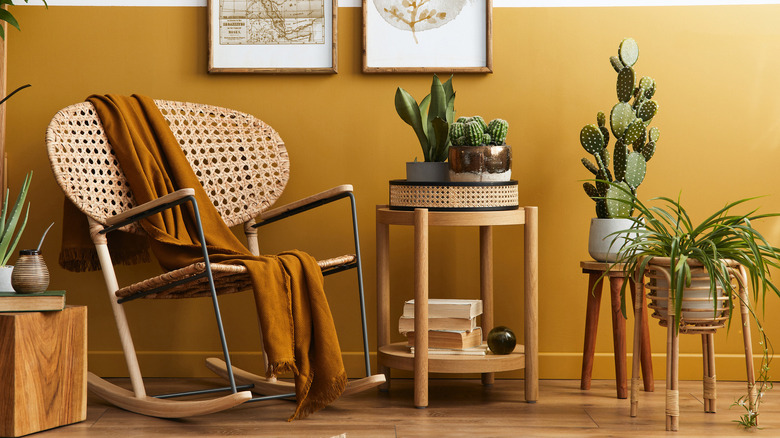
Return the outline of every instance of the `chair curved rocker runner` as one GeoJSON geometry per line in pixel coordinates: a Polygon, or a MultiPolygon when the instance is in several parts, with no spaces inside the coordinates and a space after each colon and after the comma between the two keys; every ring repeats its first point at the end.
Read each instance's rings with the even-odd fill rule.
{"type": "MultiPolygon", "coordinates": [[[[110,299],[131,381],[131,392],[89,373],[88,388],[99,396],[121,408],[149,416],[175,418],[206,414],[227,409],[246,402],[295,397],[294,384],[260,376],[232,367],[218,302],[218,295],[251,289],[251,282],[244,266],[210,263],[206,249],[202,244],[204,261],[123,287],[119,287],[107,245],[105,234],[116,229],[142,234],[138,220],[179,204],[191,202],[197,215],[197,206],[192,189],[182,189],[142,205],[137,205],[103,131],[102,125],[91,103],[85,102],[66,107],[53,117],[46,134],[48,153],[55,178],[67,197],[88,217],[91,237],[96,248],[110,299]],[[146,393],[123,304],[139,298],[184,298],[211,296],[224,359],[207,359],[207,367],[230,382],[228,387],[153,396],[146,393]],[[204,400],[171,400],[175,397],[220,392],[230,394],[204,400]]],[[[372,376],[370,368],[362,274],[354,196],[350,185],[343,185],[281,207],[268,210],[282,193],[289,177],[289,162],[284,143],[273,128],[251,115],[215,106],[171,101],[155,100],[204,188],[229,227],[243,224],[249,250],[256,255],[260,255],[256,228],[340,199],[350,198],[355,254],[318,261],[324,276],[356,267],[361,318],[366,378],[349,382],[345,395],[380,385],[385,381],[383,374],[372,376]]],[[[205,241],[200,228],[200,243],[205,241]]]]}

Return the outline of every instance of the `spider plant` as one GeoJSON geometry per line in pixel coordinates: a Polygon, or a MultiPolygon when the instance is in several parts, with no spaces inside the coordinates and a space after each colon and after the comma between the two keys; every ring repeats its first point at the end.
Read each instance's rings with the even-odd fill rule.
{"type": "MultiPolygon", "coordinates": [[[[710,295],[716,297],[716,288],[722,288],[728,298],[729,311],[734,309],[734,297],[739,298],[730,279],[728,261],[735,261],[744,267],[747,272],[752,292],[752,303],[765,303],[767,293],[780,296],[780,291],[770,277],[770,269],[780,267],[780,249],[773,247],[753,225],[760,220],[780,216],[776,213],[759,214],[755,208],[743,214],[732,214],[731,210],[756,198],[748,198],[729,203],[712,214],[700,223],[695,224],[681,202],[667,197],[652,198],[661,206],[650,206],[642,203],[631,191],[612,183],[627,195],[624,201],[637,210],[638,215],[631,218],[633,225],[629,230],[622,230],[614,234],[628,237],[620,249],[616,263],[625,263],[627,271],[643,274],[653,257],[668,257],[671,261],[671,281],[670,292],[675,302],[674,314],[676,323],[675,330],[679,330],[683,291],[691,285],[691,269],[688,260],[696,260],[704,266],[710,282],[710,295]]],[[[755,390],[751,398],[751,387],[747,395],[739,398],[734,404],[744,407],[747,412],[735,421],[745,427],[754,427],[758,425],[758,408],[765,391],[772,387],[768,374],[773,351],[753,305],[749,299],[745,304],[758,327],[763,354],[755,390]]],[[[625,293],[626,281],[621,292],[623,312],[625,316],[625,293]]],[[[732,312],[729,312],[729,328],[731,320],[732,312]]]]}

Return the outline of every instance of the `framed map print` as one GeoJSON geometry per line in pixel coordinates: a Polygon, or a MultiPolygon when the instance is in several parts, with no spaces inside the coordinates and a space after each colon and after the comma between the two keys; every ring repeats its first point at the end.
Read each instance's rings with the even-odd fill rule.
{"type": "Polygon", "coordinates": [[[208,0],[209,73],[227,72],[234,73],[337,73],[337,52],[336,37],[338,0],[208,0]]]}
{"type": "Polygon", "coordinates": [[[401,73],[432,72],[492,72],[492,0],[363,0],[363,72],[370,73],[396,72],[401,73]]]}

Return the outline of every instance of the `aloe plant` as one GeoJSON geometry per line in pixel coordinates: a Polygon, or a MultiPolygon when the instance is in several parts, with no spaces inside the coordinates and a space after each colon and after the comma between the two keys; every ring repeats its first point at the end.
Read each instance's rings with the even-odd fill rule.
{"type": "Polygon", "coordinates": [[[32,176],[32,171],[27,174],[14,204],[9,213],[8,209],[9,205],[10,190],[7,188],[0,215],[0,265],[5,266],[13,253],[26,226],[29,213],[29,203],[27,204],[22,222],[18,230],[16,230],[21,214],[30,184],[32,176]]]}
{"type": "Polygon", "coordinates": [[[429,162],[443,162],[447,160],[450,142],[449,137],[449,129],[454,120],[455,112],[454,106],[455,94],[452,85],[452,75],[444,84],[434,73],[430,93],[418,103],[407,91],[400,87],[395,92],[395,104],[396,110],[401,119],[412,127],[417,136],[423,151],[424,161],[429,162]]]}
{"type": "Polygon", "coordinates": [[[617,56],[610,57],[610,62],[617,74],[616,92],[619,102],[614,105],[610,113],[609,129],[606,125],[606,115],[602,112],[597,113],[597,123],[584,126],[580,133],[580,141],[583,148],[594,157],[595,163],[586,158],[582,158],[581,163],[600,181],[595,184],[586,181],[583,186],[585,191],[596,203],[596,212],[598,218],[623,218],[631,216],[633,209],[631,205],[617,200],[626,198],[625,191],[606,183],[614,182],[634,194],[646,175],[647,162],[653,157],[660,134],[658,127],[648,128],[658,109],[658,104],[652,99],[656,90],[656,83],[652,78],[645,76],[637,81],[634,66],[638,59],[639,51],[636,41],[631,38],[626,38],[620,43],[617,56]],[[610,130],[615,140],[614,151],[611,156],[607,147],[610,141],[610,130]],[[613,164],[613,171],[609,170],[610,158],[613,164]]]}

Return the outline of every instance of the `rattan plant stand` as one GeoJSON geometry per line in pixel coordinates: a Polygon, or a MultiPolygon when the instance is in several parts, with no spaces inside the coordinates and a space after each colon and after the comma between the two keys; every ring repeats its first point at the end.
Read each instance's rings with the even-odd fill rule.
{"type": "MultiPolygon", "coordinates": [[[[670,258],[653,258],[644,274],[651,281],[645,285],[642,278],[635,279],[638,296],[644,293],[644,288],[648,289],[649,307],[654,311],[652,316],[658,319],[661,326],[667,327],[666,376],[666,431],[678,431],[680,418],[678,383],[679,353],[679,334],[699,334],[702,338],[703,364],[703,389],[704,411],[708,413],[716,413],[716,383],[714,337],[716,330],[723,327],[729,318],[728,297],[720,295],[717,299],[717,307],[711,304],[701,305],[707,300],[693,296],[697,290],[707,295],[709,291],[709,282],[696,286],[696,279],[707,278],[707,274],[702,265],[689,260],[693,279],[691,288],[686,288],[682,301],[682,316],[679,322],[679,331],[674,330],[678,323],[673,311],[675,304],[671,289],[670,258]]],[[[747,300],[747,274],[743,266],[730,261],[729,270],[732,280],[738,284],[737,297],[733,298],[739,302],[745,352],[748,388],[751,406],[755,399],[755,377],[752,359],[752,345],[747,300]]],[[[635,418],[638,413],[638,403],[640,380],[640,318],[635,318],[632,370],[630,415],[635,418]]],[[[635,305],[635,312],[640,312],[643,300],[636,300],[635,305]]]]}

